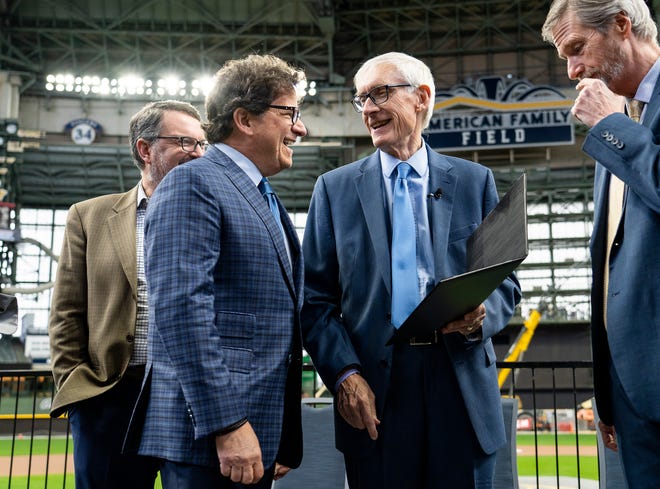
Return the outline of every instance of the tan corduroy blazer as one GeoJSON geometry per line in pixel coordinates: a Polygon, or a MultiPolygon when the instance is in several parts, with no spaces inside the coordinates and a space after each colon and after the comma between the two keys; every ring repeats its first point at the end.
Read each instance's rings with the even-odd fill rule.
{"type": "Polygon", "coordinates": [[[59,416],[73,403],[99,395],[114,386],[126,370],[133,347],[137,309],[136,218],[137,186],[125,193],[102,196],[75,204],[69,209],[53,294],[49,322],[49,331],[52,367],[57,390],[51,408],[51,416],[59,416]]]}

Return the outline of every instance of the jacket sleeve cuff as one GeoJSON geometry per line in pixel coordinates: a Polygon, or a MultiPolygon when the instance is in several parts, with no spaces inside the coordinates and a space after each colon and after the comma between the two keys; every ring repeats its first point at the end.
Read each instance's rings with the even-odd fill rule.
{"type": "Polygon", "coordinates": [[[337,392],[341,384],[349,377],[354,374],[360,373],[358,369],[353,367],[347,369],[340,375],[335,383],[334,388],[334,392],[337,392]]]}
{"type": "Polygon", "coordinates": [[[225,435],[232,432],[236,430],[242,426],[247,423],[248,419],[247,418],[243,418],[238,421],[226,427],[216,431],[214,434],[217,436],[225,435]]]}

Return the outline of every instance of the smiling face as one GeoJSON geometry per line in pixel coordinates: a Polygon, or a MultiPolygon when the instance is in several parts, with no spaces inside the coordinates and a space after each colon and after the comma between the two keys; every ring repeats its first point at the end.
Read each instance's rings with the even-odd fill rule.
{"type": "MultiPolygon", "coordinates": [[[[193,152],[184,151],[179,141],[174,139],[156,139],[150,142],[140,138],[137,144],[141,156],[146,166],[142,172],[142,183],[148,197],[168,172],[175,167],[203,155],[203,150],[198,144],[193,152]]],[[[168,110],[163,113],[159,136],[191,137],[199,141],[205,141],[205,135],[199,120],[183,112],[172,110],[168,110]]]]}
{"type": "MultiPolygon", "coordinates": [[[[389,89],[389,97],[387,101],[377,106],[367,97],[362,114],[363,121],[371,136],[374,146],[387,153],[401,160],[405,161],[421,147],[424,115],[430,99],[430,89],[424,85],[419,87],[398,87],[389,89]]],[[[360,72],[356,80],[356,94],[366,94],[377,86],[403,84],[409,83],[398,72],[396,68],[389,64],[380,64],[360,72]]]]}
{"type": "MultiPolygon", "coordinates": [[[[292,166],[293,150],[291,146],[300,138],[306,136],[307,132],[301,118],[293,125],[290,110],[274,108],[269,107],[264,113],[250,116],[250,137],[245,148],[242,152],[257,166],[263,176],[268,177],[292,166]]],[[[298,107],[298,99],[294,89],[290,93],[279,96],[272,101],[271,105],[298,107]]]]}

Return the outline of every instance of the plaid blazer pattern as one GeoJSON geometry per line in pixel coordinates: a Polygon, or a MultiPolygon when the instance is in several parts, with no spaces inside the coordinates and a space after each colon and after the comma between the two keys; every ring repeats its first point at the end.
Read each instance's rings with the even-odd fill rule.
{"type": "Polygon", "coordinates": [[[260,442],[264,466],[268,467],[277,461],[296,468],[303,453],[300,414],[301,376],[301,346],[299,314],[302,303],[303,264],[301,251],[294,227],[280,202],[283,224],[290,243],[293,265],[289,265],[283,236],[260,192],[244,172],[228,156],[212,146],[203,157],[175,168],[163,180],[150,200],[145,222],[145,263],[149,294],[150,319],[147,372],[126,440],[126,450],[138,449],[139,453],[184,463],[218,466],[214,433],[247,416],[260,442]]]}

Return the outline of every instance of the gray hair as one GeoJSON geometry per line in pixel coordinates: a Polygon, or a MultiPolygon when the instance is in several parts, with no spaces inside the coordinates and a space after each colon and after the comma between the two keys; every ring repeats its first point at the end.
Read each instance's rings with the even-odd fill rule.
{"type": "Polygon", "coordinates": [[[165,100],[152,102],[146,105],[131,117],[129,124],[129,142],[134,163],[142,171],[145,167],[145,163],[138,152],[136,144],[139,139],[144,139],[148,141],[153,141],[160,133],[164,113],[170,111],[180,112],[188,115],[201,122],[201,117],[199,111],[189,103],[175,100],[165,100]]]}
{"type": "Polygon", "coordinates": [[[304,72],[293,67],[283,60],[273,55],[261,55],[253,54],[241,59],[227,61],[221,69],[215,74],[213,87],[206,98],[205,106],[208,123],[202,124],[210,144],[224,141],[233,131],[233,114],[236,109],[242,108],[251,113],[259,115],[265,112],[271,102],[280,96],[293,92],[306,78],[304,72]]]}
{"type": "Polygon", "coordinates": [[[605,34],[614,21],[617,14],[624,13],[631,21],[633,34],[641,40],[652,41],[657,45],[657,27],[650,13],[649,7],[641,0],[612,0],[608,1],[598,0],[554,0],[548,13],[542,28],[542,35],[544,40],[554,44],[553,31],[558,23],[566,13],[571,12],[575,14],[583,26],[595,29],[605,34]]]}
{"type": "Polygon", "coordinates": [[[431,100],[423,122],[423,129],[428,126],[432,116],[434,108],[435,92],[435,85],[432,73],[427,65],[418,59],[404,53],[398,52],[390,52],[375,57],[368,60],[359,68],[354,77],[354,85],[358,86],[358,81],[364,72],[379,66],[386,65],[390,66],[393,72],[397,74],[408,83],[416,87],[422,85],[426,85],[430,88],[431,94],[431,100]]]}

